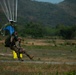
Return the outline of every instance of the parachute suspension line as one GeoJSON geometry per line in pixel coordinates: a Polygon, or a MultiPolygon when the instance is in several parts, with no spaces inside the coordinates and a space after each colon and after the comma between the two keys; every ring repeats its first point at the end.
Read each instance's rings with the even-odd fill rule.
{"type": "Polygon", "coordinates": [[[4,13],[8,20],[9,20],[9,15],[7,6],[5,2],[5,0],[3,0],[3,2],[0,1],[0,6],[1,4],[2,9],[4,12],[4,13]]]}
{"type": "Polygon", "coordinates": [[[17,21],[17,14],[18,4],[18,0],[16,0],[16,10],[15,17],[15,21],[17,21]]]}
{"type": "Polygon", "coordinates": [[[10,18],[10,21],[17,21],[17,12],[18,4],[18,0],[8,0],[8,5],[10,18]]]}
{"type": "Polygon", "coordinates": [[[1,2],[0,3],[0,4],[7,18],[7,16],[6,12],[1,2]]]}
{"type": "Polygon", "coordinates": [[[7,0],[8,10],[9,10],[10,22],[12,19],[12,13],[11,8],[12,10],[11,5],[10,1],[12,0],[7,0]]]}
{"type": "Polygon", "coordinates": [[[5,15],[9,21],[17,21],[17,14],[18,4],[18,0],[0,0],[0,4],[2,8],[5,15]]]}
{"type": "Polygon", "coordinates": [[[14,0],[12,0],[12,16],[14,18],[12,18],[14,22],[15,18],[14,20],[15,17],[15,13],[14,15],[15,11],[14,12],[15,7],[14,0]]]}
{"type": "Polygon", "coordinates": [[[5,0],[3,0],[4,2],[5,9],[7,16],[7,17],[9,21],[9,11],[6,3],[5,0]]]}

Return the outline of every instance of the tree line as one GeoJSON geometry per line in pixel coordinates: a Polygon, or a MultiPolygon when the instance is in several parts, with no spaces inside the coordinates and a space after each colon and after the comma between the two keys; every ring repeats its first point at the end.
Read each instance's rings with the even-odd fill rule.
{"type": "Polygon", "coordinates": [[[20,36],[24,37],[28,37],[29,36],[33,38],[41,38],[39,37],[44,38],[46,36],[50,37],[53,36],[58,36],[63,38],[64,39],[74,39],[76,36],[76,25],[67,26],[63,25],[58,25],[54,27],[50,26],[45,26],[37,23],[33,23],[32,22],[28,23],[23,26],[21,27],[23,28],[19,27],[18,31],[20,36]]]}
{"type": "MultiPolygon", "coordinates": [[[[57,36],[63,39],[75,39],[76,37],[76,25],[67,26],[69,25],[65,26],[66,25],[57,25],[53,27],[54,26],[46,26],[38,23],[30,22],[28,23],[27,23],[24,25],[16,25],[16,27],[15,28],[19,35],[20,36],[25,37],[38,38],[52,37],[53,35],[53,37],[57,36]]],[[[8,35],[8,31],[6,31],[6,35],[8,35]]],[[[0,27],[1,29],[1,24],[0,27]]]]}

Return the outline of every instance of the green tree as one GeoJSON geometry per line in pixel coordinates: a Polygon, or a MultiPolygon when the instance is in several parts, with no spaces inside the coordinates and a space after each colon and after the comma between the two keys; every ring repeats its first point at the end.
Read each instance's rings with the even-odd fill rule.
{"type": "Polygon", "coordinates": [[[24,30],[22,30],[26,33],[24,34],[29,36],[30,34],[30,36],[35,38],[39,37],[43,37],[45,32],[45,30],[43,26],[39,24],[30,22],[31,23],[26,24],[24,30]]]}
{"type": "Polygon", "coordinates": [[[58,35],[63,37],[65,39],[73,39],[76,35],[76,25],[70,26],[59,25],[58,27],[57,25],[57,29],[60,31],[58,31],[58,35]]]}

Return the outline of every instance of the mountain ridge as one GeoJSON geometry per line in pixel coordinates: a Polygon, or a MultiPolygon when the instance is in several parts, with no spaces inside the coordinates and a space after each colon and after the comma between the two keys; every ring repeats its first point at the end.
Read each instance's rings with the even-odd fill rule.
{"type": "MultiPolygon", "coordinates": [[[[24,25],[22,24],[26,24],[28,22],[33,22],[40,23],[46,26],[54,26],[62,24],[67,25],[76,25],[76,8],[75,3],[76,1],[74,0],[65,0],[62,2],[58,4],[54,4],[45,2],[40,2],[28,0],[21,0],[19,1],[18,12],[18,23],[24,25]]],[[[1,14],[1,10],[0,12],[1,14]]]]}

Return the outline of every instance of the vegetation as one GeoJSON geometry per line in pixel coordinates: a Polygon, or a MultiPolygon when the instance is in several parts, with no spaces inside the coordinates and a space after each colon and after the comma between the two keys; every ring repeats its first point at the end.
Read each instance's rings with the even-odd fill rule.
{"type": "MultiPolygon", "coordinates": [[[[18,9],[18,24],[22,25],[22,26],[26,24],[27,23],[32,21],[33,22],[42,24],[48,26],[55,26],[61,24],[67,25],[71,25],[76,24],[76,4],[75,6],[76,2],[75,0],[70,1],[72,0],[64,0],[64,2],[57,4],[46,3],[42,2],[38,2],[33,0],[34,1],[30,0],[19,0],[18,9]]],[[[1,6],[0,9],[0,24],[3,24],[7,22],[6,19],[5,15],[4,14],[1,9],[1,6]]]]}
{"type": "Polygon", "coordinates": [[[0,55],[0,74],[3,75],[76,75],[76,65],[74,64],[69,65],[65,64],[65,62],[76,62],[76,47],[75,45],[67,44],[69,41],[70,43],[73,42],[75,43],[76,41],[70,40],[71,41],[67,40],[66,41],[64,40],[65,41],[61,40],[53,40],[55,41],[57,46],[52,45],[54,44],[52,40],[50,39],[25,39],[24,43],[23,41],[22,44],[23,48],[25,48],[25,49],[30,55],[34,55],[35,56],[34,58],[34,62],[37,61],[42,61],[46,62],[44,61],[50,62],[48,61],[55,62],[62,62],[62,63],[64,62],[64,64],[48,64],[44,63],[40,64],[36,63],[27,63],[27,61],[31,61],[24,55],[23,54],[23,59],[26,61],[21,62],[17,61],[17,59],[14,60],[12,57],[13,57],[12,55],[12,51],[7,48],[5,48],[3,44],[0,43],[0,53],[6,54],[4,55],[0,55]],[[38,45],[34,44],[37,42],[38,44],[39,42],[42,43],[46,43],[46,45],[41,45],[43,44],[38,45]],[[33,43],[33,44],[31,43],[32,41],[33,43]],[[48,44],[49,42],[49,46],[48,44]]]}
{"type": "MultiPolygon", "coordinates": [[[[44,61],[59,62],[63,62],[65,63],[63,64],[54,64],[56,65],[50,64],[44,64],[46,63],[41,64],[33,63],[26,63],[26,61],[30,61],[29,60],[27,57],[23,56],[23,60],[24,58],[25,62],[13,62],[14,61],[12,57],[12,51],[7,48],[4,47],[4,40],[2,40],[6,38],[7,37],[0,36],[0,53],[6,54],[4,55],[0,55],[0,70],[0,74],[3,75],[76,75],[76,65],[71,64],[71,65],[64,64],[66,63],[64,62],[76,62],[76,40],[73,39],[76,39],[76,4],[76,0],[64,0],[64,2],[57,4],[45,3],[28,0],[21,0],[19,1],[18,18],[18,27],[17,25],[16,29],[18,32],[19,36],[21,36],[23,37],[22,46],[30,55],[34,55],[34,61],[44,61]],[[2,62],[1,60],[3,60],[6,62],[2,62]],[[31,38],[33,39],[28,39],[31,38]],[[63,39],[65,40],[62,40],[63,39]]],[[[7,22],[7,20],[3,13],[1,9],[0,10],[0,29],[3,25],[3,24],[7,22]]]]}
{"type": "MultiPolygon", "coordinates": [[[[46,3],[34,1],[28,0],[21,0],[19,1],[18,12],[18,27],[17,25],[18,29],[19,35],[25,37],[40,38],[49,36],[48,37],[56,36],[61,37],[65,39],[74,39],[76,36],[76,17],[75,19],[76,11],[76,4],[75,6],[76,1],[74,0],[70,1],[72,0],[65,0],[61,3],[57,4],[46,3]]],[[[7,21],[6,16],[5,18],[4,14],[0,8],[0,29],[7,21]]]]}
{"type": "MultiPolygon", "coordinates": [[[[70,1],[72,0],[65,0],[61,3],[57,4],[46,3],[34,1],[28,0],[24,1],[26,0],[21,0],[19,1],[18,12],[18,27],[17,25],[18,29],[19,35],[23,37],[41,38],[50,37],[52,38],[53,36],[62,37],[64,39],[74,39],[76,36],[76,20],[75,16],[76,12],[75,14],[76,7],[75,3],[76,1],[74,0],[70,1]]],[[[4,14],[0,8],[0,29],[7,21],[6,16],[5,18],[4,14]]]]}
{"type": "MultiPolygon", "coordinates": [[[[16,24],[15,28],[17,32],[18,31],[19,36],[25,37],[36,38],[50,38],[54,39],[58,38],[65,39],[75,39],[76,37],[76,25],[67,26],[63,25],[57,25],[56,27],[48,26],[50,27],[44,26],[43,25],[38,23],[31,22],[29,23],[28,23],[23,26],[17,26],[16,24]]],[[[6,31],[6,34],[8,34],[8,31],[6,31]]]]}
{"type": "Polygon", "coordinates": [[[58,34],[64,38],[65,39],[74,39],[76,36],[76,25],[69,26],[59,25],[57,26],[58,32],[58,34]]]}
{"type": "Polygon", "coordinates": [[[18,30],[23,32],[18,32],[22,35],[20,36],[31,36],[32,38],[43,37],[44,35],[45,29],[42,25],[35,23],[30,22],[32,23],[28,23],[21,29],[18,30]],[[25,33],[25,34],[24,35],[24,33],[25,33]]]}
{"type": "Polygon", "coordinates": [[[28,37],[29,36],[33,38],[45,38],[45,37],[49,38],[50,36],[50,38],[54,37],[55,39],[55,36],[62,37],[64,39],[75,39],[76,35],[76,25],[68,26],[62,25],[58,25],[55,27],[47,27],[37,23],[29,22],[31,23],[27,23],[24,27],[21,28],[20,26],[18,29],[19,35],[24,37],[28,37]],[[22,31],[22,32],[21,33],[21,31],[22,31]],[[24,35],[24,33],[25,33],[25,34],[24,35]]]}
{"type": "Polygon", "coordinates": [[[75,65],[71,66],[73,65],[58,65],[44,64],[31,64],[20,62],[10,62],[12,63],[8,62],[8,63],[6,62],[2,63],[4,62],[0,62],[1,66],[0,67],[0,74],[3,75],[9,75],[7,74],[12,75],[76,75],[76,71],[73,69],[76,68],[76,66],[75,65]],[[6,64],[7,64],[7,65],[6,66],[6,64]]]}

